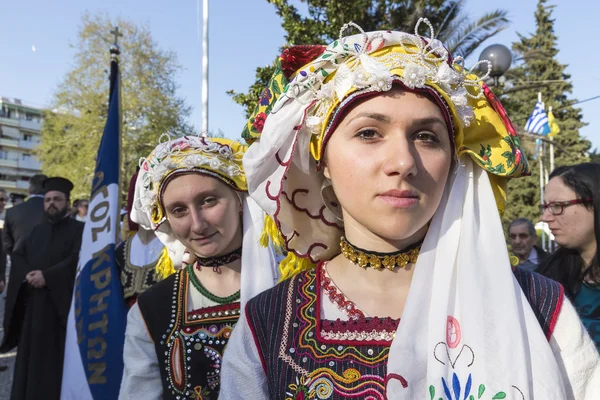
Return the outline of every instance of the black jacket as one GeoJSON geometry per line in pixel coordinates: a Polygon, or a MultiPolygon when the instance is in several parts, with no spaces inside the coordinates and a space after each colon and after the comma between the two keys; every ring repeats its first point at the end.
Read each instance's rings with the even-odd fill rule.
{"type": "Polygon", "coordinates": [[[11,255],[15,251],[21,250],[34,227],[45,221],[44,206],[43,208],[44,201],[43,197],[32,197],[23,203],[6,210],[4,229],[2,241],[4,250],[6,254],[11,255]]]}

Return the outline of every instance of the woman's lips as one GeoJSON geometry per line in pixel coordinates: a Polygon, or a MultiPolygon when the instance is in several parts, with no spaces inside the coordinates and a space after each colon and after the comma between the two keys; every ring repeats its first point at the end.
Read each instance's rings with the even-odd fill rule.
{"type": "Polygon", "coordinates": [[[417,193],[411,191],[405,190],[392,189],[377,196],[381,199],[381,200],[394,207],[401,208],[407,208],[413,206],[418,203],[419,197],[417,193]]]}

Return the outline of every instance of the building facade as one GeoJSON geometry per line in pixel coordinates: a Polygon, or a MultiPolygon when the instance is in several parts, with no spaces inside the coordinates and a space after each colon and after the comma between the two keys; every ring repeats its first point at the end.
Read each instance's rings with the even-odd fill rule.
{"type": "Polygon", "coordinates": [[[42,110],[31,106],[23,105],[21,100],[1,97],[0,102],[0,188],[4,188],[10,193],[26,194],[29,186],[28,182],[30,177],[41,172],[41,165],[34,153],[34,149],[41,143],[42,110]]]}

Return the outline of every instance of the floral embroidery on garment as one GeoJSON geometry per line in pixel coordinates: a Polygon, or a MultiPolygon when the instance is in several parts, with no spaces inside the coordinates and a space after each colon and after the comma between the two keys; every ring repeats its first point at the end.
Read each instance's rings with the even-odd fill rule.
{"type": "MultiPolygon", "coordinates": [[[[448,382],[443,376],[437,385],[431,384],[429,387],[430,400],[475,400],[486,399],[497,400],[509,398],[506,391],[488,391],[485,384],[479,384],[475,392],[473,375],[470,372],[466,378],[466,382],[463,375],[462,380],[456,372],[453,372],[451,382],[448,382]]],[[[454,371],[459,361],[468,368],[472,366],[475,362],[475,354],[472,348],[466,344],[460,345],[462,338],[462,334],[459,321],[452,316],[448,316],[447,320],[446,337],[446,341],[437,343],[433,350],[433,357],[440,363],[444,365],[448,362],[454,371]],[[458,354],[453,356],[450,351],[458,349],[458,354]]],[[[512,395],[510,399],[525,400],[524,396],[520,389],[515,386],[510,387],[512,395]]]]}

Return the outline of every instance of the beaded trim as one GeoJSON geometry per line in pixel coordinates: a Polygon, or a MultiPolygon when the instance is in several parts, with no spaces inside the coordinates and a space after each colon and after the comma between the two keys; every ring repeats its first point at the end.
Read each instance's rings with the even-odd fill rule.
{"type": "Polygon", "coordinates": [[[242,249],[241,247],[227,254],[221,256],[209,257],[197,257],[196,262],[196,268],[199,269],[202,267],[218,267],[226,265],[239,259],[242,257],[242,249]]]}
{"type": "Polygon", "coordinates": [[[369,332],[361,331],[362,332],[350,331],[346,331],[342,332],[336,331],[328,331],[322,330],[320,333],[322,338],[328,340],[343,340],[366,341],[385,341],[390,342],[394,339],[396,331],[389,331],[389,332],[385,330],[381,331],[373,330],[369,332]]]}
{"type": "Polygon", "coordinates": [[[202,321],[209,322],[214,319],[217,320],[221,320],[225,317],[232,317],[240,315],[240,308],[239,303],[232,303],[225,305],[221,306],[209,307],[202,309],[189,312],[186,316],[186,321],[202,321]]]}
{"type": "Polygon", "coordinates": [[[422,245],[422,241],[416,243],[406,248],[396,252],[390,253],[383,253],[373,252],[361,249],[353,245],[342,236],[340,240],[340,244],[342,255],[351,262],[359,266],[364,269],[370,267],[376,270],[381,270],[385,268],[393,272],[397,268],[403,269],[410,263],[416,263],[422,245]]]}
{"type": "Polygon", "coordinates": [[[191,264],[186,267],[189,278],[191,283],[194,287],[199,292],[205,297],[210,300],[218,304],[227,304],[235,302],[240,299],[240,290],[227,297],[220,297],[213,294],[204,287],[196,275],[191,264]]]}
{"type": "Polygon", "coordinates": [[[325,267],[326,263],[324,263],[319,266],[321,269],[321,284],[324,291],[328,296],[331,302],[337,306],[339,310],[347,314],[350,319],[354,320],[365,317],[364,313],[338,289],[329,276],[325,267]]]}

